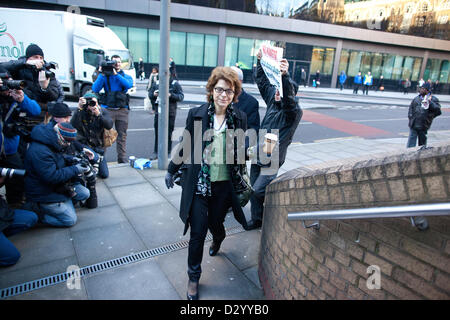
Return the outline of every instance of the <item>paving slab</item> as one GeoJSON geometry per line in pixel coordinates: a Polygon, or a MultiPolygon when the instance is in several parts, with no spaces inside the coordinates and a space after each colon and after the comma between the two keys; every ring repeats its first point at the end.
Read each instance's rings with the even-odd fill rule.
{"type": "Polygon", "coordinates": [[[101,262],[135,253],[142,251],[147,250],[143,242],[138,236],[132,227],[128,222],[124,222],[118,224],[76,231],[72,233],[73,241],[79,262],[81,267],[101,262]]]}
{"type": "Polygon", "coordinates": [[[170,204],[166,202],[167,203],[161,203],[150,206],[125,210],[125,214],[135,230],[148,248],[156,248],[166,244],[174,243],[180,241],[180,236],[183,232],[184,226],[181,220],[180,220],[178,211],[170,204]]]}
{"type": "Polygon", "coordinates": [[[123,222],[127,220],[121,209],[118,205],[112,205],[108,206],[104,206],[93,209],[84,209],[76,212],[78,217],[77,224],[70,228],[71,232],[75,232],[88,229],[92,229],[117,224],[123,222]]]}
{"type": "Polygon", "coordinates": [[[220,250],[217,255],[224,255],[241,271],[249,268],[257,264],[260,246],[261,233],[261,229],[257,229],[232,235],[233,236],[227,236],[222,243],[220,250]]]}
{"type": "Polygon", "coordinates": [[[9,239],[19,251],[21,253],[21,257],[16,265],[6,268],[0,268],[0,277],[3,277],[3,274],[7,272],[19,270],[33,266],[36,266],[57,260],[70,257],[75,256],[75,251],[72,241],[72,237],[69,229],[54,228],[46,227],[37,227],[12,236],[9,239]]]}
{"type": "MultiPolygon", "coordinates": [[[[238,269],[229,259],[222,255],[218,255],[214,257],[210,257],[208,253],[211,242],[205,242],[202,265],[202,275],[200,280],[199,291],[201,300],[228,300],[230,299],[245,300],[249,299],[254,300],[264,299],[263,292],[238,269]]],[[[187,269],[187,249],[183,249],[157,258],[158,263],[166,276],[175,288],[180,296],[185,298],[188,280],[187,269]]],[[[241,250],[240,246],[234,250],[241,250]]]]}
{"type": "Polygon", "coordinates": [[[98,179],[96,183],[96,190],[98,202],[98,207],[100,207],[112,205],[117,203],[111,192],[109,190],[104,181],[108,180],[107,179],[103,180],[102,179],[98,179]]]}
{"type": "Polygon", "coordinates": [[[160,268],[157,262],[153,259],[148,259],[143,261],[113,269],[84,278],[85,284],[89,299],[96,300],[133,300],[137,299],[142,300],[179,300],[180,297],[175,289],[160,268]]]}
{"type": "Polygon", "coordinates": [[[140,183],[145,182],[145,180],[142,175],[141,175],[134,169],[129,166],[121,166],[119,167],[114,167],[109,169],[110,175],[104,182],[109,188],[119,186],[136,184],[140,183]]]}
{"type": "Polygon", "coordinates": [[[165,202],[167,200],[148,182],[143,183],[124,186],[116,187],[110,189],[113,194],[117,200],[122,209],[128,209],[147,206],[165,202]]]}

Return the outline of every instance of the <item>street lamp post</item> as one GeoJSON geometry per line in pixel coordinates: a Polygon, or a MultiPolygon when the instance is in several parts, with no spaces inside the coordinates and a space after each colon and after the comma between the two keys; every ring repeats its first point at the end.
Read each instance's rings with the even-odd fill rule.
{"type": "Polygon", "coordinates": [[[159,76],[159,100],[158,111],[159,115],[158,122],[158,167],[161,171],[167,169],[168,165],[168,123],[169,107],[168,103],[169,99],[169,63],[168,59],[169,55],[170,25],[170,0],[160,0],[160,53],[159,76]]]}

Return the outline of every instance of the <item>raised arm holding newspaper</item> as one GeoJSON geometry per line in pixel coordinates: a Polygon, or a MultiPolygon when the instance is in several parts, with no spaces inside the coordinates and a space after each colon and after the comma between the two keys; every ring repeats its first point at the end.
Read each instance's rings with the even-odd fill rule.
{"type": "Polygon", "coordinates": [[[262,224],[263,207],[266,187],[270,182],[276,178],[280,166],[284,163],[288,146],[289,146],[302,116],[302,110],[296,102],[295,97],[299,86],[291,79],[288,72],[289,64],[286,59],[281,59],[278,63],[278,69],[281,76],[281,80],[277,86],[275,81],[269,81],[276,79],[277,72],[272,68],[264,68],[263,50],[259,50],[258,57],[256,81],[259,91],[267,106],[267,110],[264,118],[262,121],[260,129],[267,130],[266,142],[276,142],[275,150],[271,150],[272,159],[270,165],[263,165],[258,159],[257,163],[252,162],[250,178],[254,192],[251,198],[251,219],[248,223],[249,230],[259,228],[262,224]],[[275,169],[272,165],[274,161],[278,164],[275,169]],[[271,79],[267,74],[272,74],[271,79]]]}

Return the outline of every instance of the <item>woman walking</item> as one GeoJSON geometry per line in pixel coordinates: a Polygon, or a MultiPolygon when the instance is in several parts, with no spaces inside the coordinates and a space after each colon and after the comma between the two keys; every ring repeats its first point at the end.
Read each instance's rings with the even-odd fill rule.
{"type": "Polygon", "coordinates": [[[248,128],[246,114],[232,106],[241,92],[241,84],[235,71],[229,67],[216,67],[212,72],[206,86],[208,102],[199,107],[190,109],[187,119],[185,133],[190,135],[191,139],[183,139],[169,165],[165,180],[167,188],[172,188],[174,184],[174,175],[180,168],[184,167],[181,181],[182,191],[180,210],[180,218],[185,224],[184,235],[191,227],[188,254],[188,272],[189,279],[187,293],[187,300],[197,300],[199,296],[198,286],[202,270],[201,266],[204,242],[209,228],[214,240],[209,250],[209,256],[216,256],[225,237],[225,230],[223,223],[228,209],[232,207],[236,220],[247,230],[247,223],[235,190],[236,186],[242,179],[242,173],[245,166],[245,159],[238,158],[238,154],[245,154],[245,144],[243,140],[238,144],[236,138],[227,139],[227,135],[233,135],[234,130],[240,129],[244,131],[248,128]],[[204,140],[205,132],[212,138],[208,141],[201,141],[202,150],[201,163],[197,159],[194,145],[201,145],[197,139],[204,140]],[[232,164],[227,163],[226,153],[234,150],[234,160],[232,164]]]}

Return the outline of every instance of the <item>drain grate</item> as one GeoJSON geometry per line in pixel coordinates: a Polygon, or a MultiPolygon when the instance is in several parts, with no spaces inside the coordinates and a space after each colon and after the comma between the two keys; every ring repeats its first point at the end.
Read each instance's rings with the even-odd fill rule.
{"type": "MultiPolygon", "coordinates": [[[[84,267],[76,271],[66,272],[31,281],[3,289],[0,289],[0,299],[4,299],[57,284],[66,282],[67,280],[76,276],[80,278],[92,274],[101,272],[137,262],[183,249],[188,247],[189,241],[186,240],[153,249],[132,254],[122,257],[84,267]]],[[[236,227],[226,228],[226,234],[229,235],[235,234],[245,231],[241,226],[234,226],[236,227]]],[[[210,241],[212,240],[212,236],[209,232],[205,240],[210,241]]]]}

